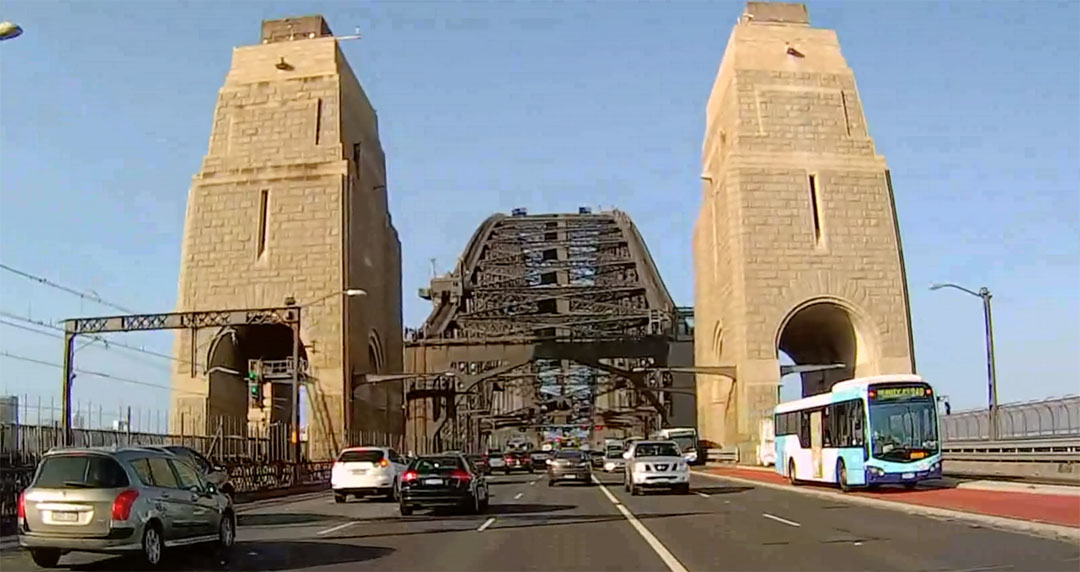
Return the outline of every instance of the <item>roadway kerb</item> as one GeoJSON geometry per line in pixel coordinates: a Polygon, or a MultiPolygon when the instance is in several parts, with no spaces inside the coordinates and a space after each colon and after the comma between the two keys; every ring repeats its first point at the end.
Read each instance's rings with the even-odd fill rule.
{"type": "MultiPolygon", "coordinates": [[[[761,476],[749,471],[737,476],[730,470],[713,468],[695,469],[695,473],[710,478],[775,489],[868,506],[942,518],[955,519],[1004,530],[1021,532],[1037,536],[1080,542],[1080,519],[1074,524],[1062,524],[985,514],[915,502],[921,491],[907,492],[904,499],[887,500],[874,493],[845,493],[810,484],[794,487],[786,483],[773,482],[764,473],[771,473],[775,478],[780,478],[774,471],[756,470],[761,476]]],[[[1038,496],[1052,496],[1065,506],[1075,506],[1080,510],[1080,504],[1072,496],[1040,495],[1038,496]]],[[[1028,501],[1033,495],[1029,493],[998,493],[1018,495],[1028,501]]]]}

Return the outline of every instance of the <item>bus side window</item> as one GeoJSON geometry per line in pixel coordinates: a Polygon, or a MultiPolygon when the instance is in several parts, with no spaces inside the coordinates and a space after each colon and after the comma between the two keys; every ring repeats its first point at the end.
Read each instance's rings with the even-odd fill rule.
{"type": "Polygon", "coordinates": [[[811,447],[810,438],[810,410],[803,410],[798,412],[798,434],[801,448],[807,449],[811,447]]]}
{"type": "Polygon", "coordinates": [[[862,400],[851,401],[851,415],[853,446],[862,447],[865,442],[864,425],[863,421],[864,415],[864,409],[862,400]]]}
{"type": "Polygon", "coordinates": [[[837,440],[837,446],[842,447],[851,447],[849,415],[849,408],[850,402],[842,402],[833,405],[834,412],[832,416],[833,426],[836,432],[837,440]]]}
{"type": "Polygon", "coordinates": [[[829,448],[837,446],[833,438],[835,433],[833,427],[835,417],[832,413],[833,407],[832,405],[822,408],[822,435],[823,447],[829,448]]]}

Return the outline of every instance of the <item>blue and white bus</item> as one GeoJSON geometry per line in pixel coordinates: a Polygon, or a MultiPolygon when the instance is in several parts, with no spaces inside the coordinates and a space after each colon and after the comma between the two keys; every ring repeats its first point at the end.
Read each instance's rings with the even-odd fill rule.
{"type": "Polygon", "coordinates": [[[846,491],[855,486],[875,487],[882,484],[902,484],[912,489],[921,480],[942,478],[942,459],[938,420],[933,388],[918,375],[886,375],[848,380],[835,384],[830,392],[778,405],[774,411],[776,471],[794,484],[803,481],[834,483],[846,491]]]}

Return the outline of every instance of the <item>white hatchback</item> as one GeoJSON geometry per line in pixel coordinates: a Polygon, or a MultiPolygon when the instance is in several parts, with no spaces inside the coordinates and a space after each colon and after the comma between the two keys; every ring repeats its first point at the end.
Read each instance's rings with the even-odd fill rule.
{"type": "Polygon", "coordinates": [[[335,501],[339,503],[345,502],[349,494],[359,498],[370,495],[382,495],[388,500],[396,500],[399,489],[400,478],[409,463],[391,448],[381,447],[357,447],[344,449],[339,455],[332,468],[331,481],[335,501]]]}
{"type": "Polygon", "coordinates": [[[637,495],[642,489],[653,488],[665,488],[683,494],[689,493],[689,467],[678,446],[674,441],[650,441],[635,441],[623,455],[626,460],[624,482],[624,488],[633,495],[637,495]]]}

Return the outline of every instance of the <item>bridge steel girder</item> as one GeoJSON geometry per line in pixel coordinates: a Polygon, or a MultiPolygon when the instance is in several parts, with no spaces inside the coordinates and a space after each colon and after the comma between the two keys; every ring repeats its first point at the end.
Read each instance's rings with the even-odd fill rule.
{"type": "Polygon", "coordinates": [[[609,376],[625,377],[664,424],[668,421],[664,399],[648,388],[645,376],[630,372],[630,367],[688,366],[684,352],[672,362],[674,348],[692,345],[688,311],[674,304],[637,229],[625,213],[614,211],[594,214],[492,215],[475,231],[452,273],[435,277],[419,295],[433,302],[433,310],[420,329],[405,333],[405,370],[417,374],[456,371],[453,389],[424,388],[406,400],[412,444],[422,448],[439,443],[464,448],[478,448],[484,429],[467,414],[463,423],[458,418],[459,411],[486,411],[497,415],[505,412],[491,409],[497,398],[492,391],[493,381],[515,392],[499,407],[534,408],[532,426],[555,426],[536,413],[542,402],[558,399],[571,403],[567,410],[556,412],[576,424],[591,424],[597,413],[595,401],[599,388],[609,376]]]}

